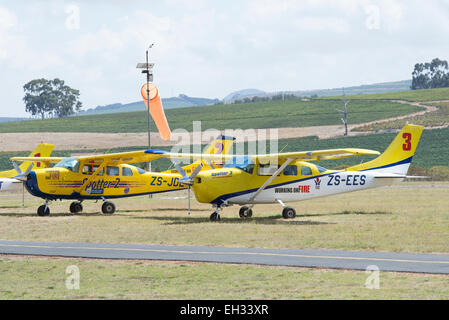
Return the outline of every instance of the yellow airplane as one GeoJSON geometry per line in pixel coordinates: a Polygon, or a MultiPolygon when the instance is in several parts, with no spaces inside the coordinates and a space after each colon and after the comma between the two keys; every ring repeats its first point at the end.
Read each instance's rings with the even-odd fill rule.
{"type": "MultiPolygon", "coordinates": [[[[14,163],[15,169],[8,170],[0,172],[0,191],[5,191],[14,190],[23,183],[16,177],[20,178],[28,173],[34,165],[34,162],[25,162],[18,166],[14,163]]],[[[53,151],[54,145],[45,143],[40,143],[28,157],[49,157],[53,151]]],[[[37,168],[46,168],[46,164],[42,162],[37,162],[36,165],[37,168]]]]}
{"type": "Polygon", "coordinates": [[[252,208],[255,204],[264,203],[279,203],[283,208],[282,214],[284,218],[293,218],[297,215],[294,208],[286,206],[284,202],[300,201],[313,198],[389,185],[407,178],[424,178],[407,176],[407,172],[413,157],[424,127],[415,125],[406,125],[399,133],[384,153],[371,161],[350,167],[344,170],[330,170],[305,161],[314,161],[338,159],[359,155],[380,155],[377,151],[350,148],[274,154],[245,156],[190,154],[172,153],[161,151],[152,151],[164,157],[174,159],[184,159],[208,161],[227,160],[221,168],[200,172],[194,176],[180,179],[180,183],[192,186],[197,200],[202,203],[210,203],[216,208],[209,218],[213,221],[220,220],[221,208],[235,204],[242,205],[239,212],[240,217],[245,218],[252,216],[252,208]]]}
{"type": "MultiPolygon", "coordinates": [[[[161,157],[152,150],[137,151],[100,155],[72,157],[65,158],[57,157],[43,157],[38,160],[48,166],[52,163],[56,163],[52,168],[30,170],[20,177],[29,193],[45,200],[45,204],[39,207],[36,213],[40,216],[50,215],[49,201],[67,199],[76,200],[70,204],[70,212],[75,213],[81,212],[83,208],[81,204],[83,200],[103,200],[102,213],[111,214],[115,212],[115,205],[106,199],[118,198],[180,190],[188,187],[178,182],[182,177],[195,176],[201,170],[207,170],[220,167],[223,163],[219,161],[198,161],[183,167],[176,165],[174,169],[163,172],[147,172],[129,163],[139,163],[151,161],[161,157]]],[[[221,135],[205,150],[205,154],[215,154],[228,153],[236,138],[221,135]]],[[[38,161],[29,157],[12,157],[11,161],[38,161]]]]}

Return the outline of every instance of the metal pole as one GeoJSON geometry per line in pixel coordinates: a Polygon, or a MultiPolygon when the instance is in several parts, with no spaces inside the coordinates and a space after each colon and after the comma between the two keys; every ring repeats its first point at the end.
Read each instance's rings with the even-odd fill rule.
{"type": "MultiPolygon", "coordinates": [[[[148,61],[149,63],[148,54],[148,50],[146,50],[146,54],[147,72],[147,92],[148,110],[147,114],[148,118],[148,148],[151,149],[151,137],[150,118],[150,100],[149,77],[150,77],[149,68],[148,61]]],[[[148,162],[148,171],[152,170],[151,169],[151,162],[148,162]]]]}
{"type": "MultiPolygon", "coordinates": [[[[151,136],[150,117],[150,91],[149,87],[150,77],[149,67],[148,48],[146,51],[147,78],[147,97],[148,109],[147,113],[148,119],[148,149],[151,149],[151,136]]],[[[147,171],[150,172],[151,170],[151,162],[150,160],[147,164],[147,171]]],[[[149,194],[149,198],[152,198],[152,194],[149,194]]]]}

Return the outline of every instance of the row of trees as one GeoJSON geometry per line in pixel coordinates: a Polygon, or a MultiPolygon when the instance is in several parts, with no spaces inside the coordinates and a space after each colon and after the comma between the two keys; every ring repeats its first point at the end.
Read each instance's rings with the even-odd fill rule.
{"type": "Polygon", "coordinates": [[[81,110],[82,104],[79,100],[80,91],[65,85],[64,81],[57,78],[51,80],[43,79],[34,79],[23,86],[25,93],[23,100],[25,102],[26,112],[30,113],[34,116],[38,116],[42,119],[50,117],[62,117],[70,115],[81,110]]]}
{"type": "Polygon", "coordinates": [[[419,63],[415,64],[413,73],[412,74],[412,83],[411,90],[422,89],[449,87],[449,69],[447,60],[441,60],[436,58],[429,62],[423,63],[419,63]]]}

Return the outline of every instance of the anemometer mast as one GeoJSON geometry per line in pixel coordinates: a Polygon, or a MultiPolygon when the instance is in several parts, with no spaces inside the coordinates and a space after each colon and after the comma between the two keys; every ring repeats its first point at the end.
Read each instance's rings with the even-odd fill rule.
{"type": "MultiPolygon", "coordinates": [[[[151,139],[150,118],[150,90],[149,83],[154,81],[153,80],[153,71],[154,63],[149,63],[149,49],[150,49],[154,46],[154,42],[147,48],[146,53],[146,62],[142,63],[138,63],[136,67],[138,69],[142,69],[141,73],[146,74],[147,90],[147,98],[148,106],[147,110],[148,122],[148,148],[151,149],[151,139]]],[[[151,162],[148,162],[147,167],[148,171],[151,171],[151,162]]]]}

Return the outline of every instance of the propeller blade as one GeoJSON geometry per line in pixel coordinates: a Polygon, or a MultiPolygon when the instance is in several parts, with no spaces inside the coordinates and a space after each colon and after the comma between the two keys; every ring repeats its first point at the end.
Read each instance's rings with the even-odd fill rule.
{"type": "Polygon", "coordinates": [[[16,170],[19,175],[23,173],[22,172],[20,168],[16,162],[14,161],[12,161],[13,166],[15,170],[16,170]]]}
{"type": "Polygon", "coordinates": [[[203,166],[201,163],[200,165],[198,165],[192,173],[191,175],[187,176],[183,176],[179,181],[179,183],[186,185],[193,185],[194,181],[194,178],[198,175],[201,170],[203,166]]]}
{"type": "Polygon", "coordinates": [[[28,167],[23,175],[26,177],[31,171],[34,166],[34,162],[32,162],[28,167]]]}
{"type": "Polygon", "coordinates": [[[190,176],[190,177],[192,180],[198,175],[201,170],[203,166],[203,164],[199,164],[201,165],[198,165],[190,176]]]}
{"type": "MultiPolygon", "coordinates": [[[[27,177],[31,171],[34,165],[34,163],[31,163],[24,173],[20,172],[19,175],[18,175],[13,178],[24,182],[27,180],[27,177]]],[[[20,167],[19,169],[20,171],[20,167]]],[[[17,168],[16,169],[17,171],[17,168]]]]}
{"type": "Polygon", "coordinates": [[[183,168],[178,165],[180,164],[178,164],[174,165],[174,166],[178,172],[183,176],[181,177],[185,177],[186,175],[186,174],[183,168]]]}

